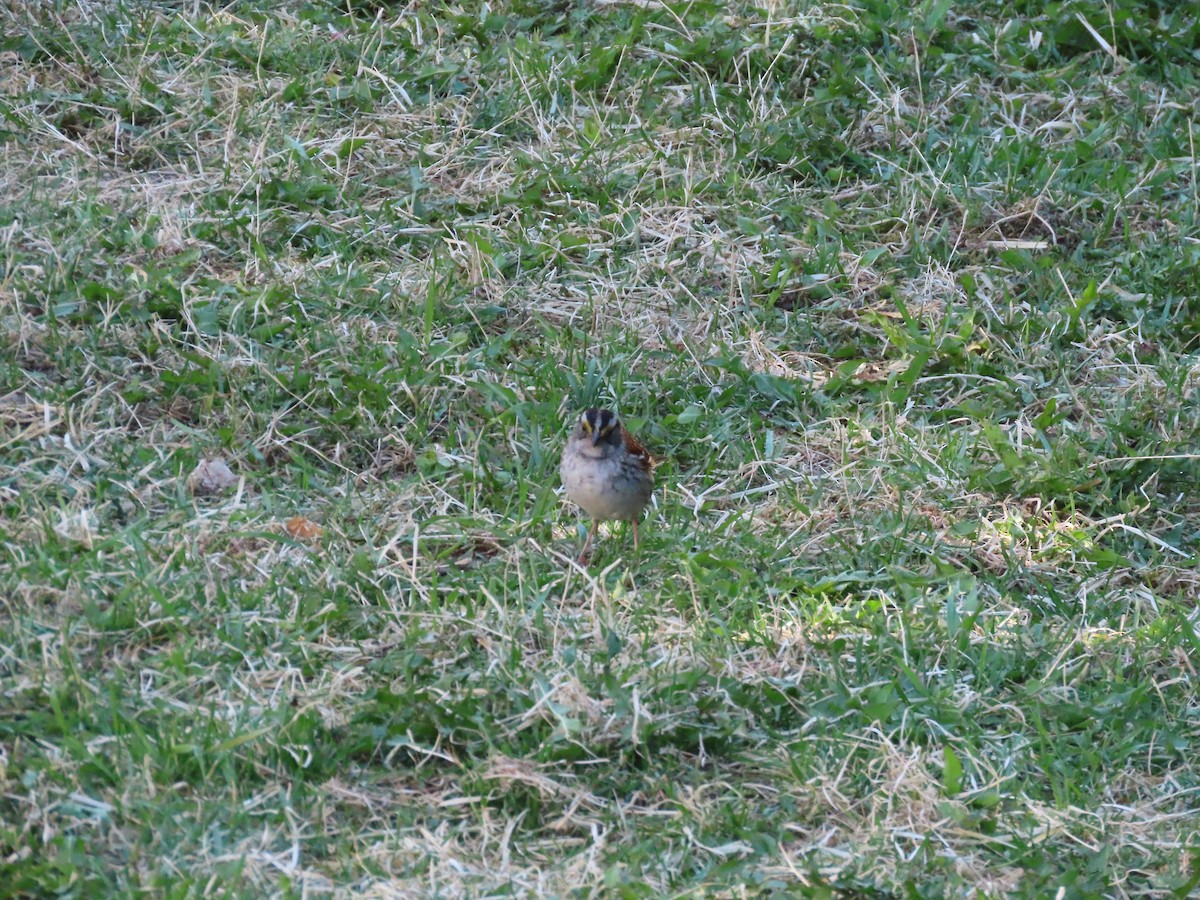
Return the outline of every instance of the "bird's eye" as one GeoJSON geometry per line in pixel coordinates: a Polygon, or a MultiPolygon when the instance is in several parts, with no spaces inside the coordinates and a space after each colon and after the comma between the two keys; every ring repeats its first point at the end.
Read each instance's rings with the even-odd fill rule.
{"type": "Polygon", "coordinates": [[[587,416],[581,417],[581,425],[584,431],[591,434],[592,429],[592,425],[590,421],[587,416]]]}

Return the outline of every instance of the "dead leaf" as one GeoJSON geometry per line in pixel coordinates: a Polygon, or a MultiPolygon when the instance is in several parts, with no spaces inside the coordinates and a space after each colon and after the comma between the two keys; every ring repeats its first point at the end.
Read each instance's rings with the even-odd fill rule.
{"type": "Polygon", "coordinates": [[[228,488],[237,482],[237,478],[225,462],[219,458],[202,460],[188,477],[187,483],[194,494],[213,494],[218,493],[228,488]]]}
{"type": "Polygon", "coordinates": [[[87,549],[92,549],[94,539],[98,536],[97,521],[95,513],[89,508],[68,513],[60,513],[60,521],[54,526],[54,530],[58,536],[67,541],[80,544],[87,549]]]}
{"type": "Polygon", "coordinates": [[[311,541],[320,538],[323,533],[323,527],[302,516],[295,516],[288,519],[284,524],[285,531],[292,537],[299,540],[311,541]]]}
{"type": "Polygon", "coordinates": [[[903,359],[868,362],[859,367],[853,374],[853,381],[870,383],[886,381],[893,375],[903,371],[911,364],[911,360],[903,359]]]}

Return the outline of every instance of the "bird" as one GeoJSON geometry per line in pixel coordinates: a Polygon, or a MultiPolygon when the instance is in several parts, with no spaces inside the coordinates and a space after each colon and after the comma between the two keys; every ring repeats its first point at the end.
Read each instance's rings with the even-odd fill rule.
{"type": "Polygon", "coordinates": [[[560,475],[567,497],[593,518],[578,562],[584,562],[598,524],[610,520],[626,520],[633,524],[635,551],[638,547],[638,519],[649,502],[654,488],[653,470],[657,461],[624,427],[615,413],[607,409],[589,408],[581,414],[564,447],[560,465],[560,475]]]}

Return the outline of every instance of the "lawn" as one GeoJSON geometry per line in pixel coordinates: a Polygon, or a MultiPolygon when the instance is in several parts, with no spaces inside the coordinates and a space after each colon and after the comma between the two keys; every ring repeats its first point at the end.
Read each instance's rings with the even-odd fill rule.
{"type": "Polygon", "coordinates": [[[1200,24],[1186,3],[1146,0],[660,3],[656,0],[328,2],[17,2],[0,18],[0,896],[576,896],[1185,897],[1200,887],[1200,183],[1200,24]],[[588,406],[611,406],[662,462],[637,552],[628,527],[606,525],[589,565],[575,562],[587,523],[559,492],[558,455],[575,418],[588,406]]]}

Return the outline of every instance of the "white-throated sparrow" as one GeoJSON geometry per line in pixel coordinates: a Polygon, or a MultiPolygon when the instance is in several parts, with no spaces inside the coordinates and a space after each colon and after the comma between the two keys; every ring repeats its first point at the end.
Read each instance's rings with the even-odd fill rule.
{"type": "Polygon", "coordinates": [[[598,523],[618,519],[632,522],[636,549],[638,545],[638,519],[650,500],[654,486],[653,477],[654,459],[626,430],[612,410],[592,408],[582,414],[566,443],[560,465],[560,476],[568,497],[593,519],[579,560],[584,561],[598,523]]]}

